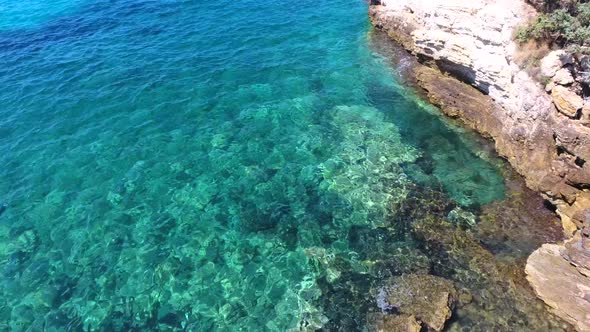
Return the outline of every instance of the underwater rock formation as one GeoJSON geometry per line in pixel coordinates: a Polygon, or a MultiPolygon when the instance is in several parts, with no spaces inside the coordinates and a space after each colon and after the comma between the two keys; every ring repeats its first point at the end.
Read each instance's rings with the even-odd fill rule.
{"type": "Polygon", "coordinates": [[[430,330],[441,331],[444,327],[446,321],[451,317],[457,297],[457,291],[451,282],[443,278],[429,275],[405,274],[389,280],[382,290],[385,294],[385,298],[391,310],[395,310],[404,315],[412,317],[426,325],[430,330]]]}
{"type": "Polygon", "coordinates": [[[376,332],[418,332],[421,330],[422,326],[416,319],[414,316],[408,315],[397,315],[377,314],[373,314],[368,318],[369,326],[369,331],[376,332]]]}

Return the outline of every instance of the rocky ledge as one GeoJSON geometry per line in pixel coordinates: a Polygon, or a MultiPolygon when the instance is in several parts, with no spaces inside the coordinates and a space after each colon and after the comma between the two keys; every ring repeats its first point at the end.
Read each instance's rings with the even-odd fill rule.
{"type": "Polygon", "coordinates": [[[590,304],[590,279],[580,266],[583,257],[590,256],[590,246],[585,243],[590,232],[590,162],[590,121],[590,80],[584,72],[590,71],[590,57],[575,56],[559,50],[551,52],[540,61],[535,78],[518,64],[523,52],[513,40],[514,30],[537,14],[535,8],[522,0],[371,0],[370,15],[374,26],[384,31],[418,59],[421,64],[414,67],[413,78],[425,91],[430,100],[449,116],[457,118],[494,141],[496,149],[525,179],[530,188],[539,192],[554,205],[562,220],[566,236],[571,238],[567,244],[545,245],[529,257],[527,267],[528,279],[538,295],[561,317],[582,330],[590,330],[590,311],[580,304],[590,304]]]}

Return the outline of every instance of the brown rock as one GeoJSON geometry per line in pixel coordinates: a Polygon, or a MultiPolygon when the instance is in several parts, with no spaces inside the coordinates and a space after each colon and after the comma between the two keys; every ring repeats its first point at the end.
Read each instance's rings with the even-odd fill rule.
{"type": "Polygon", "coordinates": [[[414,316],[434,331],[441,331],[444,327],[445,323],[451,316],[457,297],[457,292],[451,282],[443,278],[430,275],[405,274],[399,277],[392,278],[385,290],[387,295],[387,299],[390,305],[398,309],[400,313],[414,316]]]}
{"type": "Polygon", "coordinates": [[[590,290],[590,279],[581,274],[578,269],[562,256],[561,252],[565,247],[554,244],[546,244],[537,250],[528,258],[526,268],[527,278],[537,294],[551,309],[556,315],[569,322],[575,326],[579,331],[590,331],[590,290]]]}
{"type": "Polygon", "coordinates": [[[417,321],[415,317],[411,315],[392,315],[378,314],[376,315],[371,315],[368,320],[369,322],[369,330],[373,332],[419,332],[421,329],[421,324],[417,321]]]}
{"type": "Polygon", "coordinates": [[[553,101],[557,109],[562,113],[566,115],[571,118],[576,117],[578,111],[581,110],[584,105],[583,99],[578,95],[565,87],[557,85],[553,88],[551,93],[553,101]]]}
{"type": "MultiPolygon", "coordinates": [[[[556,136],[555,139],[558,145],[564,148],[566,152],[574,157],[578,157],[584,160],[590,160],[590,129],[576,122],[568,121],[554,130],[556,136]]],[[[581,167],[585,165],[577,165],[581,167]]],[[[579,160],[580,164],[583,161],[579,160]]]]}
{"type": "Polygon", "coordinates": [[[562,226],[564,231],[564,235],[568,238],[570,238],[574,236],[574,235],[578,230],[578,226],[575,222],[574,223],[570,217],[562,213],[558,210],[558,212],[561,218],[562,226]]]}
{"type": "Polygon", "coordinates": [[[563,204],[565,203],[558,204],[558,212],[562,218],[562,220],[568,220],[575,224],[577,229],[581,229],[586,225],[590,225],[590,192],[582,192],[575,196],[574,202],[570,204],[563,204]]]}

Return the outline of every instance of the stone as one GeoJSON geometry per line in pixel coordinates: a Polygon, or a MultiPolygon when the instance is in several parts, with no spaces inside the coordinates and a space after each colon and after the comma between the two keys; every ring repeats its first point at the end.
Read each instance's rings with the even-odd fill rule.
{"type": "Polygon", "coordinates": [[[562,203],[558,204],[558,213],[562,218],[562,222],[564,219],[570,221],[576,225],[576,230],[581,229],[586,225],[590,225],[590,192],[581,192],[580,194],[576,195],[575,200],[570,204],[562,203]]]}
{"type": "Polygon", "coordinates": [[[389,305],[397,309],[401,314],[413,316],[419,321],[428,326],[431,330],[440,331],[444,328],[445,322],[450,318],[457,299],[457,291],[450,280],[430,275],[405,274],[398,277],[392,278],[384,288],[389,305]]]}
{"type": "Polygon", "coordinates": [[[564,248],[561,252],[562,256],[571,264],[577,268],[580,273],[586,276],[590,276],[590,248],[588,248],[589,240],[585,237],[579,232],[575,236],[564,244],[564,248]]]}
{"type": "Polygon", "coordinates": [[[560,215],[563,228],[564,232],[564,235],[568,238],[572,238],[574,235],[578,230],[578,226],[574,221],[573,223],[572,218],[558,211],[559,215],[560,215]]]}
{"type": "Polygon", "coordinates": [[[471,227],[475,226],[476,222],[476,217],[473,213],[469,212],[458,207],[449,212],[449,213],[447,217],[450,221],[458,225],[462,225],[464,226],[471,227]]]}
{"type": "Polygon", "coordinates": [[[579,120],[583,121],[590,122],[590,101],[585,101],[584,105],[582,108],[581,114],[581,119],[579,120]]]}
{"type": "Polygon", "coordinates": [[[569,54],[562,50],[556,50],[551,52],[541,60],[541,74],[545,77],[551,78],[555,76],[559,70],[563,68],[564,66],[573,64],[574,62],[573,55],[569,54]]]}
{"type": "Polygon", "coordinates": [[[579,110],[581,110],[584,105],[583,98],[568,89],[568,88],[558,85],[553,88],[551,93],[554,104],[559,111],[569,117],[573,118],[577,116],[579,110]]]}
{"type": "Polygon", "coordinates": [[[394,315],[378,314],[374,314],[369,316],[368,320],[369,322],[369,331],[374,332],[420,332],[422,325],[417,321],[415,317],[411,315],[394,315]]]}
{"type": "Polygon", "coordinates": [[[588,55],[583,55],[578,58],[579,65],[579,69],[577,72],[577,81],[587,86],[590,86],[590,56],[588,55]]]}
{"type": "Polygon", "coordinates": [[[573,83],[574,83],[574,79],[570,70],[566,68],[561,68],[563,69],[558,70],[553,78],[553,82],[560,85],[569,85],[573,83]]]}
{"type": "Polygon", "coordinates": [[[564,247],[556,244],[546,244],[537,250],[528,258],[525,270],[528,279],[531,285],[539,297],[550,307],[551,311],[561,318],[575,326],[580,331],[590,331],[590,279],[580,273],[576,267],[563,257],[561,253],[564,247]]]}

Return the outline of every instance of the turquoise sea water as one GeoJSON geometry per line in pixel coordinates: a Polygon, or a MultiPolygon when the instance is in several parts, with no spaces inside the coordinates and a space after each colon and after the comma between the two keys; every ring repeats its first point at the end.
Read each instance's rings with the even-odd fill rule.
{"type": "Polygon", "coordinates": [[[391,222],[419,187],[442,192],[460,210],[475,211],[482,205],[504,197],[504,182],[494,158],[483,158],[469,136],[445,122],[397,81],[394,68],[371,49],[366,3],[360,0],[311,1],[307,0],[176,1],[102,0],[46,2],[5,0],[0,7],[0,202],[8,205],[0,220],[0,329],[15,331],[141,330],[236,331],[282,331],[293,329],[362,330],[366,313],[379,310],[367,291],[388,276],[399,274],[391,265],[419,265],[428,260],[405,229],[391,222]]]}

